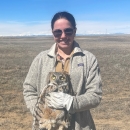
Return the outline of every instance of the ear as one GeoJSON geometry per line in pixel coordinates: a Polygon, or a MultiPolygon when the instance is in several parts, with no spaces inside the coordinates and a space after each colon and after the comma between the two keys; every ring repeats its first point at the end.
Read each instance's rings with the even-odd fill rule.
{"type": "Polygon", "coordinates": [[[76,27],[75,29],[75,33],[76,33],[77,29],[76,27]]]}
{"type": "Polygon", "coordinates": [[[55,38],[53,34],[53,29],[52,32],[53,38],[55,38]]]}
{"type": "Polygon", "coordinates": [[[76,29],[75,27],[74,32],[75,37],[76,35],[77,27],[76,29]]]}

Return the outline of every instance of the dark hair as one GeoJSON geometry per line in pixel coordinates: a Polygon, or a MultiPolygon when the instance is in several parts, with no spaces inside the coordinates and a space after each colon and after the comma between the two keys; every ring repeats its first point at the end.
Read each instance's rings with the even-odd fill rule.
{"type": "Polygon", "coordinates": [[[59,12],[54,15],[51,21],[51,29],[53,30],[54,25],[55,21],[59,19],[64,18],[70,22],[72,24],[73,28],[76,28],[76,24],[75,19],[72,14],[69,13],[65,11],[61,12],[59,12]]]}

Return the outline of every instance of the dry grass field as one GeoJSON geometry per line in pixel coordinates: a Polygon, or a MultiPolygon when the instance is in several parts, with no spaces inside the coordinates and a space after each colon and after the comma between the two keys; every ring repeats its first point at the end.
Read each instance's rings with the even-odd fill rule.
{"type": "MultiPolygon", "coordinates": [[[[100,66],[103,84],[103,96],[101,104],[96,108],[91,110],[97,129],[98,130],[130,130],[130,35],[123,35],[115,36],[106,35],[102,36],[95,36],[77,37],[76,39],[80,44],[81,47],[93,53],[97,58],[100,66]]],[[[0,130],[31,130],[32,120],[31,115],[27,109],[23,97],[22,92],[23,90],[22,85],[31,63],[35,56],[40,52],[44,50],[49,48],[53,43],[53,38],[47,37],[0,37],[0,130]]]]}

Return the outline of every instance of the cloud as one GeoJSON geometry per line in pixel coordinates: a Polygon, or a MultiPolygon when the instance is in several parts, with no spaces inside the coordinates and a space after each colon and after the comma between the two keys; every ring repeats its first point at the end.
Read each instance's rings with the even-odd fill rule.
{"type": "MultiPolygon", "coordinates": [[[[9,22],[0,22],[0,36],[15,36],[32,35],[51,35],[51,28],[50,21],[35,21],[23,23],[17,22],[7,21],[9,22]]],[[[77,21],[77,34],[104,34],[119,33],[123,33],[130,34],[130,23],[124,22],[105,22],[99,21],[101,22],[89,21],[77,21]]]]}
{"type": "Polygon", "coordinates": [[[77,21],[77,26],[78,30],[77,28],[77,33],[92,34],[104,34],[108,33],[106,34],[117,33],[123,33],[130,34],[130,23],[124,22],[107,22],[97,21],[99,22],[91,21],[77,21]]]}
{"type": "Polygon", "coordinates": [[[48,21],[42,22],[38,22],[34,21],[30,23],[11,22],[1,23],[0,24],[0,36],[15,36],[30,35],[40,35],[51,34],[50,22],[48,21]]]}

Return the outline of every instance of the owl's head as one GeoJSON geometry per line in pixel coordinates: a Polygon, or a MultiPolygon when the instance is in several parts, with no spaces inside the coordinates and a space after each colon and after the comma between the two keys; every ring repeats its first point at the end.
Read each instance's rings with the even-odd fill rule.
{"type": "Polygon", "coordinates": [[[52,83],[56,85],[58,85],[68,82],[68,80],[69,76],[65,73],[61,72],[50,72],[48,76],[48,83],[52,83]]]}

